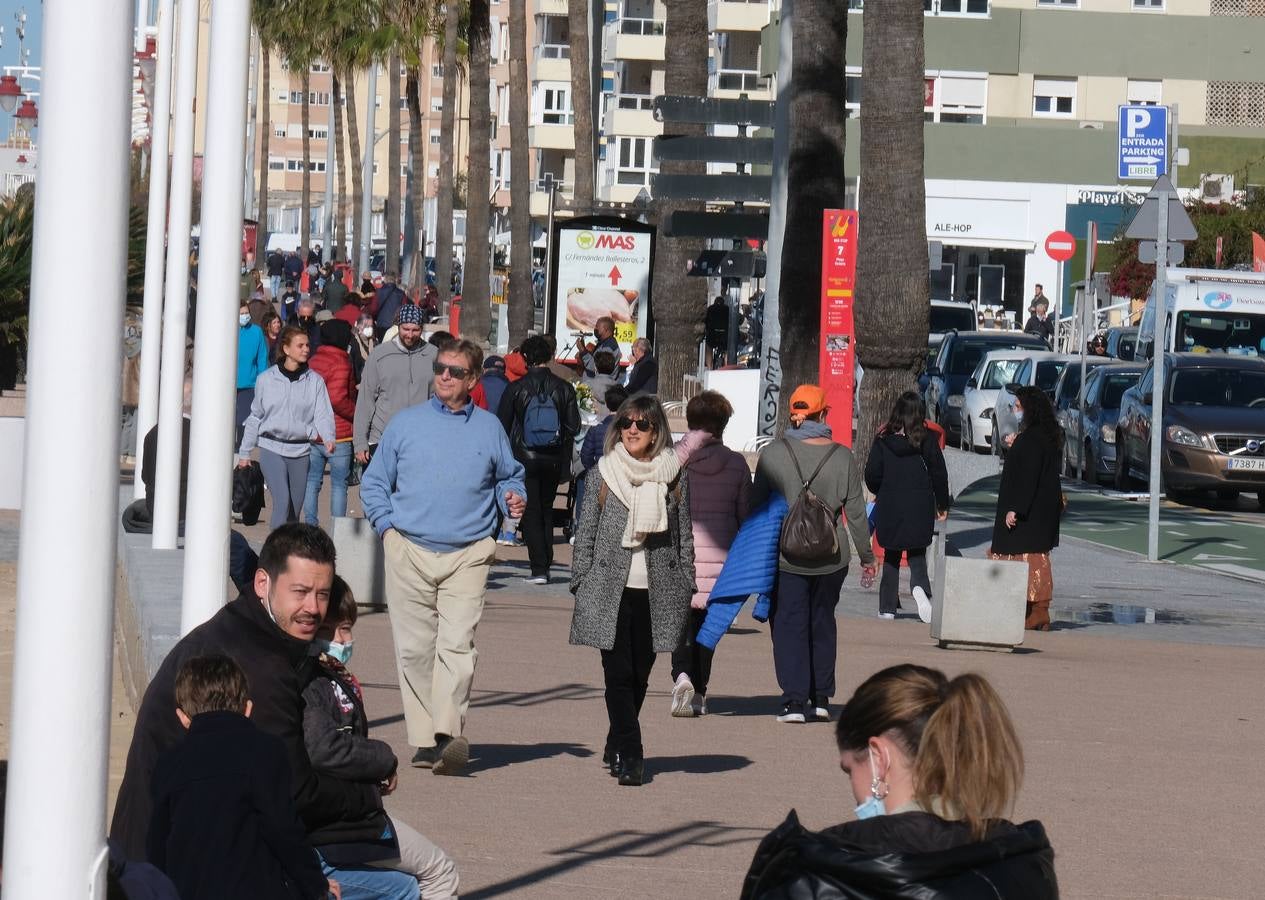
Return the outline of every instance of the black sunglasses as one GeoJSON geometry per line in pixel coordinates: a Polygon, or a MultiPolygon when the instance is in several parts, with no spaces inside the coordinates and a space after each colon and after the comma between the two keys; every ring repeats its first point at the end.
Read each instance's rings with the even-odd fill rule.
{"type": "Polygon", "coordinates": [[[635,426],[641,432],[649,432],[653,426],[645,418],[637,419],[633,419],[626,417],[621,417],[615,423],[618,430],[623,431],[635,426]]]}
{"type": "Polygon", "coordinates": [[[446,370],[450,377],[460,380],[468,378],[472,373],[471,369],[465,367],[443,364],[436,361],[433,365],[433,373],[437,376],[443,374],[446,370]]]}

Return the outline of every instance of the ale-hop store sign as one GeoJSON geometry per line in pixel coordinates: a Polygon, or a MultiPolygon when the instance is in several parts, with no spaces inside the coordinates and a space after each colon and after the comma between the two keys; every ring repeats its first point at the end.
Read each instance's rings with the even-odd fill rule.
{"type": "Polygon", "coordinates": [[[649,299],[655,228],[635,221],[616,217],[588,217],[556,224],[550,263],[553,268],[553,316],[560,357],[572,360],[576,343],[584,333],[591,335],[598,318],[609,317],[615,322],[615,336],[627,362],[633,340],[648,333],[649,299]]]}

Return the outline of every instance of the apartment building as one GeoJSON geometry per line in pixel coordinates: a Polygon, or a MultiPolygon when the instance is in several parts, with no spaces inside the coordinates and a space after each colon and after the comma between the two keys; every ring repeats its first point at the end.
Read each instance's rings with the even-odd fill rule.
{"type": "MultiPolygon", "coordinates": [[[[1259,0],[925,0],[925,149],[927,190],[926,227],[928,239],[944,242],[943,270],[933,274],[933,295],[1004,306],[1017,314],[1037,281],[1052,296],[1083,276],[1086,223],[1095,221],[1105,246],[1149,183],[1116,179],[1117,108],[1125,103],[1177,106],[1181,147],[1189,149],[1189,165],[1178,167],[1174,178],[1185,194],[1215,200],[1236,198],[1265,180],[1265,9],[1259,0]],[[1061,266],[1044,255],[1045,236],[1059,229],[1069,229],[1081,243],[1077,257],[1061,266]]],[[[848,0],[851,10],[845,67],[850,123],[845,164],[850,174],[859,171],[859,133],[864,124],[861,0],[848,0]]],[[[765,28],[761,64],[765,76],[776,73],[777,27],[765,28]]],[[[1110,266],[1106,246],[1099,248],[1099,270],[1110,266]]]]}

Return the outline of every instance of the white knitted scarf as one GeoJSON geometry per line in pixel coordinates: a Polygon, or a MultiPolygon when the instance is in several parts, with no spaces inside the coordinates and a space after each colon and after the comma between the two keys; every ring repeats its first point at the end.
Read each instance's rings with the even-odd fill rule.
{"type": "Polygon", "coordinates": [[[672,449],[667,447],[655,458],[648,460],[637,460],[630,455],[621,442],[599,460],[599,470],[609,490],[628,510],[628,517],[621,543],[626,548],[640,548],[648,534],[667,531],[667,487],[680,473],[681,465],[672,449]]]}

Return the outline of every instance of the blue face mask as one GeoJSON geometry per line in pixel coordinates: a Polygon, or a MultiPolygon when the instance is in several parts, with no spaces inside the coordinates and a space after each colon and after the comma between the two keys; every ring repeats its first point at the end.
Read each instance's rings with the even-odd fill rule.
{"type": "Polygon", "coordinates": [[[323,653],[338,661],[343,665],[347,665],[352,657],[354,646],[354,640],[346,643],[317,639],[312,643],[314,653],[323,653]]]}
{"type": "Polygon", "coordinates": [[[1024,412],[1020,409],[1015,409],[1015,419],[1017,424],[1022,424],[1024,417],[1024,412]]]}
{"type": "MultiPolygon", "coordinates": [[[[878,795],[880,784],[883,784],[876,773],[872,778],[870,789],[871,795],[868,799],[856,807],[854,811],[858,819],[862,820],[882,816],[887,814],[884,798],[878,795]]],[[[875,769],[873,751],[870,750],[870,757],[872,773],[875,769]]],[[[886,796],[886,788],[884,784],[884,797],[886,796]]]]}

